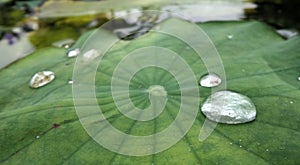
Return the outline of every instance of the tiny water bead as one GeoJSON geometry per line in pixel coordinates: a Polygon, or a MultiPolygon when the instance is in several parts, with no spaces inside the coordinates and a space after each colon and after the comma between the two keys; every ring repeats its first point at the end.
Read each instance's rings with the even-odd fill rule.
{"type": "Polygon", "coordinates": [[[36,136],[36,139],[39,139],[40,137],[41,136],[36,136]]]}
{"type": "Polygon", "coordinates": [[[97,57],[100,56],[101,53],[98,51],[94,49],[92,49],[88,51],[83,54],[83,59],[86,63],[87,62],[91,61],[97,57]]]}
{"type": "Polygon", "coordinates": [[[72,85],[74,83],[72,82],[74,81],[70,80],[69,79],[68,84],[72,85]]]}
{"type": "Polygon", "coordinates": [[[74,48],[76,49],[72,49],[68,51],[67,52],[67,56],[70,57],[76,57],[79,53],[80,55],[80,49],[78,48],[74,48]]]}
{"type": "Polygon", "coordinates": [[[300,77],[298,77],[298,81],[300,81],[300,77]]]}
{"type": "Polygon", "coordinates": [[[39,72],[33,75],[33,76],[30,81],[30,87],[34,88],[38,88],[46,85],[52,81],[54,80],[55,76],[53,72],[51,71],[43,71],[39,72]]]}
{"type": "Polygon", "coordinates": [[[213,93],[203,104],[201,109],[204,115],[209,119],[213,121],[222,123],[231,124],[237,124],[249,122],[254,120],[256,116],[256,110],[255,106],[252,102],[247,96],[241,95],[241,94],[229,91],[218,91],[220,92],[213,93]]]}
{"type": "Polygon", "coordinates": [[[204,76],[200,78],[200,85],[204,87],[215,87],[220,85],[222,81],[221,82],[221,78],[217,75],[213,73],[211,74],[209,74],[204,76]]]}
{"type": "Polygon", "coordinates": [[[227,35],[227,37],[230,41],[231,40],[233,39],[233,35],[227,35]]]}

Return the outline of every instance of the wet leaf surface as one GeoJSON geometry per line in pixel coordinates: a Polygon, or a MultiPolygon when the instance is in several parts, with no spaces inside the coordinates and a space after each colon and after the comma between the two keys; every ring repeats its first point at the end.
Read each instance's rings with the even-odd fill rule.
{"type": "MultiPolygon", "coordinates": [[[[132,164],[253,164],[299,164],[300,130],[299,126],[300,115],[299,111],[300,103],[300,82],[298,78],[300,74],[300,38],[297,36],[288,40],[283,40],[273,29],[259,22],[212,22],[199,25],[210,37],[216,46],[224,63],[227,80],[227,89],[248,96],[256,106],[257,114],[256,120],[247,124],[233,125],[219,124],[213,133],[204,142],[199,142],[198,135],[205,118],[203,114],[199,111],[196,121],[185,137],[170,149],[156,155],[141,157],[128,157],[111,152],[97,144],[94,140],[89,137],[81,125],[76,114],[72,98],[72,86],[68,84],[72,77],[73,66],[76,58],[67,58],[64,49],[54,48],[48,48],[42,49],[0,71],[0,149],[0,163],[5,164],[132,164]],[[39,70],[52,70],[58,78],[50,84],[37,90],[29,88],[28,83],[32,75],[39,70]],[[226,38],[229,34],[235,36],[231,39],[226,38]]],[[[184,43],[166,35],[151,32],[134,40],[117,43],[109,52],[107,58],[119,58],[133,50],[150,44],[157,45],[170,49],[182,56],[192,68],[198,78],[207,73],[204,64],[199,60],[195,61],[195,52],[184,43]]],[[[172,102],[161,116],[154,120],[149,122],[149,127],[142,123],[132,121],[113,110],[106,114],[111,124],[125,132],[140,135],[153,133],[152,126],[156,126],[154,132],[166,128],[176,117],[178,105],[180,99],[172,98],[172,102]],[[144,127],[145,131],[139,132],[144,127]]],[[[96,91],[103,91],[107,102],[99,102],[99,106],[104,106],[108,110],[114,107],[109,96],[107,87],[100,85],[109,82],[109,75],[103,76],[111,70],[115,64],[104,63],[99,69],[96,80],[97,87],[96,91]]],[[[163,71],[152,69],[136,75],[137,79],[149,72],[150,77],[158,74],[162,76],[173,77],[163,71]]],[[[201,104],[211,94],[209,88],[200,87],[201,104]]],[[[148,102],[133,98],[133,103],[141,107],[146,106],[148,102]]],[[[133,80],[130,89],[139,87],[133,80]]],[[[174,88],[179,88],[174,81],[169,82],[174,84],[174,88]]],[[[162,23],[159,28],[164,28],[162,23]]],[[[79,47],[82,44],[74,44],[79,47]]],[[[134,90],[131,96],[135,95],[134,90]]]]}

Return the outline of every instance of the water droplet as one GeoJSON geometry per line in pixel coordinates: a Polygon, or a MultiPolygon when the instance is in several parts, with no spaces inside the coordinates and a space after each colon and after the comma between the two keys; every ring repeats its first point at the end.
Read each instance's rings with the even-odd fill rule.
{"type": "Polygon", "coordinates": [[[239,139],[240,142],[243,140],[239,139]]]}
{"type": "Polygon", "coordinates": [[[67,82],[69,83],[68,84],[72,85],[73,83],[73,81],[71,80],[67,82]]]}
{"type": "Polygon", "coordinates": [[[94,59],[100,55],[100,52],[94,49],[92,49],[88,51],[83,54],[83,60],[86,62],[90,61],[94,59]]]}
{"type": "Polygon", "coordinates": [[[233,39],[233,35],[229,35],[226,37],[230,40],[233,39]]]}
{"type": "Polygon", "coordinates": [[[234,92],[228,91],[220,91],[211,95],[204,103],[201,109],[204,115],[210,120],[222,123],[231,124],[237,124],[242,123],[249,122],[255,119],[256,115],[256,110],[255,106],[252,102],[248,97],[234,92]]]}
{"type": "Polygon", "coordinates": [[[217,75],[213,73],[211,74],[206,75],[202,77],[201,77],[200,81],[200,85],[204,87],[215,87],[221,84],[221,82],[222,82],[220,77],[217,75]]]}
{"type": "Polygon", "coordinates": [[[267,153],[269,150],[270,149],[266,149],[267,153]]]}
{"type": "Polygon", "coordinates": [[[298,81],[300,81],[300,77],[298,77],[298,81]]]}
{"type": "Polygon", "coordinates": [[[78,48],[77,48],[67,51],[67,56],[70,57],[76,57],[79,53],[80,55],[80,49],[78,48]]]}
{"type": "Polygon", "coordinates": [[[239,147],[242,148],[241,144],[239,147]]]}
{"type": "Polygon", "coordinates": [[[70,47],[69,45],[65,45],[64,48],[67,49],[70,47]]]}
{"type": "Polygon", "coordinates": [[[231,145],[234,143],[230,142],[231,145]]]}
{"type": "Polygon", "coordinates": [[[36,136],[36,139],[39,139],[40,137],[41,136],[36,136]]]}
{"type": "Polygon", "coordinates": [[[48,84],[49,83],[54,80],[55,77],[53,72],[51,71],[40,71],[42,72],[37,72],[39,73],[34,74],[30,81],[30,87],[34,88],[38,88],[48,84]]]}
{"type": "Polygon", "coordinates": [[[293,104],[295,102],[291,101],[290,100],[290,104],[293,104]]]}

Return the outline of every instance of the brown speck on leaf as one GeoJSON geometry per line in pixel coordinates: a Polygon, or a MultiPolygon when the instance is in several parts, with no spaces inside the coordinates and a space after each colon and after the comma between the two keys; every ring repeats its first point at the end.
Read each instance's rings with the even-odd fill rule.
{"type": "Polygon", "coordinates": [[[58,128],[60,125],[58,123],[54,123],[53,126],[53,128],[58,128]]]}

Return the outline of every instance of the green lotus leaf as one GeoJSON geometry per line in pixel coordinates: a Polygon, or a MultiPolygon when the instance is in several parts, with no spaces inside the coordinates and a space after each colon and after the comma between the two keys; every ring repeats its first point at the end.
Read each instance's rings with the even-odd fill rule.
{"type": "MultiPolygon", "coordinates": [[[[202,142],[198,140],[199,133],[205,119],[200,110],[192,127],[180,141],[170,148],[154,155],[138,157],[121,155],[110,151],[101,146],[88,135],[78,119],[74,105],[72,93],[72,86],[67,81],[72,80],[74,64],[77,58],[67,58],[64,49],[54,48],[46,48],[38,50],[25,58],[12,64],[0,71],[0,160],[1,164],[300,164],[299,155],[300,139],[300,110],[300,82],[298,78],[300,74],[300,40],[299,36],[286,40],[282,39],[273,29],[263,23],[252,21],[248,22],[238,21],[236,22],[211,22],[198,24],[212,40],[222,59],[226,74],[227,89],[240,93],[249,97],[255,105],[257,110],[257,117],[255,121],[249,123],[236,125],[218,124],[216,128],[208,138],[202,142]],[[43,70],[50,70],[54,72],[56,77],[54,81],[44,87],[33,89],[29,87],[29,80],[34,73],[43,70]]],[[[148,94],[142,93],[150,85],[162,84],[168,93],[168,102],[163,112],[155,119],[144,122],[132,120],[121,114],[117,109],[112,97],[110,85],[113,72],[120,60],[127,54],[136,49],[148,46],[159,46],[173,51],[181,56],[191,68],[197,79],[207,73],[205,66],[195,51],[182,41],[166,34],[150,32],[138,38],[130,41],[119,41],[106,53],[97,70],[95,82],[95,89],[99,106],[107,119],[112,125],[123,132],[134,135],[147,135],[159,132],[168,127],[177,115],[180,103],[179,85],[171,74],[160,68],[151,67],[141,70],[134,75],[129,85],[131,99],[134,105],[142,109],[149,106],[148,94]]],[[[199,86],[200,104],[211,94],[211,89],[199,86]]],[[[173,19],[160,23],[159,28],[163,28],[167,23],[184,32],[173,19]]],[[[80,38],[75,46],[80,48],[90,33],[80,38]]],[[[99,44],[106,39],[99,39],[99,44]]],[[[183,21],[186,25],[190,23],[183,21]]]]}

